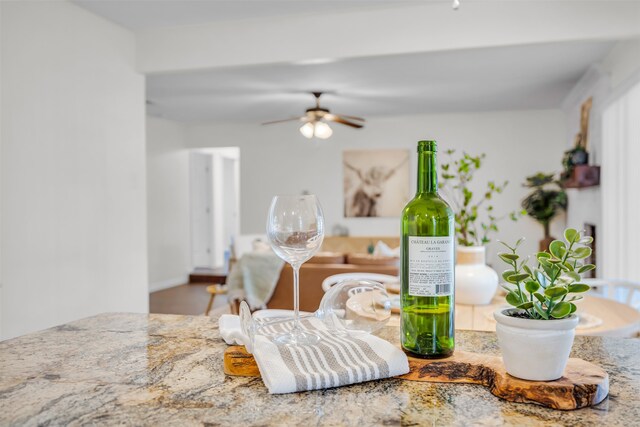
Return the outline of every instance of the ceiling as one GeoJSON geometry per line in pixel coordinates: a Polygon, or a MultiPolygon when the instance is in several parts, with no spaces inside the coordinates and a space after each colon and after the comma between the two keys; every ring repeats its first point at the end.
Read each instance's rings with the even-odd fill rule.
{"type": "Polygon", "coordinates": [[[351,10],[359,10],[383,7],[393,7],[430,2],[442,2],[444,8],[450,0],[125,0],[71,0],[76,4],[92,12],[127,28],[137,31],[142,30],[230,21],[279,17],[306,14],[329,13],[351,10]]]}
{"type": "Polygon", "coordinates": [[[613,46],[612,41],[583,41],[532,45],[346,59],[332,62],[275,64],[164,75],[147,76],[148,113],[154,115],[185,122],[226,121],[267,121],[299,115],[314,103],[310,91],[329,91],[322,99],[322,105],[336,113],[364,116],[397,115],[428,113],[557,108],[591,64],[602,59],[613,46]]]}
{"type": "MultiPolygon", "coordinates": [[[[350,58],[334,61],[322,60],[300,63],[281,63],[152,75],[147,76],[148,114],[185,122],[267,121],[299,115],[314,104],[311,91],[329,92],[322,99],[322,105],[336,113],[364,116],[399,115],[428,113],[555,108],[559,106],[590,65],[603,59],[613,45],[612,41],[583,40],[566,42],[350,58]]],[[[337,13],[431,3],[436,7],[451,8],[451,0],[99,0],[71,0],[82,7],[137,32],[162,28],[238,21],[337,13]]],[[[483,0],[462,0],[462,9],[466,2],[479,2],[483,0]]]]}

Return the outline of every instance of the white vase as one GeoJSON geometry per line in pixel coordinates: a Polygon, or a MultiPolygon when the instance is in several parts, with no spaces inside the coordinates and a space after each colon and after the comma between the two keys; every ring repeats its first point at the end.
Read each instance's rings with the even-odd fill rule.
{"type": "Polygon", "coordinates": [[[563,319],[545,320],[537,320],[512,317],[507,314],[517,310],[501,308],[494,312],[494,317],[497,323],[496,330],[506,370],[512,376],[526,380],[543,381],[552,381],[561,377],[565,369],[572,346],[575,334],[575,329],[579,320],[575,314],[563,319]]]}
{"type": "Polygon", "coordinates": [[[486,305],[490,303],[497,290],[498,284],[498,275],[494,270],[486,265],[485,260],[485,246],[458,246],[455,270],[455,301],[457,304],[476,305],[486,305]]]}

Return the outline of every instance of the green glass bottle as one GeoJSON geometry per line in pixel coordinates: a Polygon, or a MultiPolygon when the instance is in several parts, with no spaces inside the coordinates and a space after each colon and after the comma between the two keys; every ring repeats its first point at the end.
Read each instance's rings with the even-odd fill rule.
{"type": "Polygon", "coordinates": [[[455,237],[454,212],[438,194],[438,173],[436,161],[437,145],[436,141],[418,141],[418,182],[416,196],[405,206],[402,215],[401,270],[401,342],[404,349],[418,357],[431,358],[440,358],[450,356],[454,350],[454,259],[455,237]]]}

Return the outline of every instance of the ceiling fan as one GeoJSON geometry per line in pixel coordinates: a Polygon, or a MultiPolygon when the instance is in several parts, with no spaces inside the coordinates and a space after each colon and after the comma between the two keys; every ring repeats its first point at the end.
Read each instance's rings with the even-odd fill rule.
{"type": "Polygon", "coordinates": [[[314,137],[322,139],[327,139],[332,135],[333,131],[327,122],[329,121],[345,125],[356,128],[363,128],[365,119],[353,116],[332,114],[328,109],[320,107],[320,98],[323,92],[310,92],[315,97],[316,103],[315,107],[307,109],[303,116],[280,120],[273,121],[262,123],[264,125],[293,121],[299,121],[305,123],[300,127],[300,131],[305,137],[310,139],[314,137]]]}

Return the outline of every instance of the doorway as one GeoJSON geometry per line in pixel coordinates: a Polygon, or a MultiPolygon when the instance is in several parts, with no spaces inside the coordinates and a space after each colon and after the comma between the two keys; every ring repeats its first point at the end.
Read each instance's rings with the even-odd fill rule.
{"type": "Polygon", "coordinates": [[[238,147],[194,149],[190,154],[190,210],[191,232],[191,256],[193,268],[214,268],[223,267],[225,260],[225,251],[229,246],[231,241],[239,232],[239,170],[240,152],[238,147]]]}

